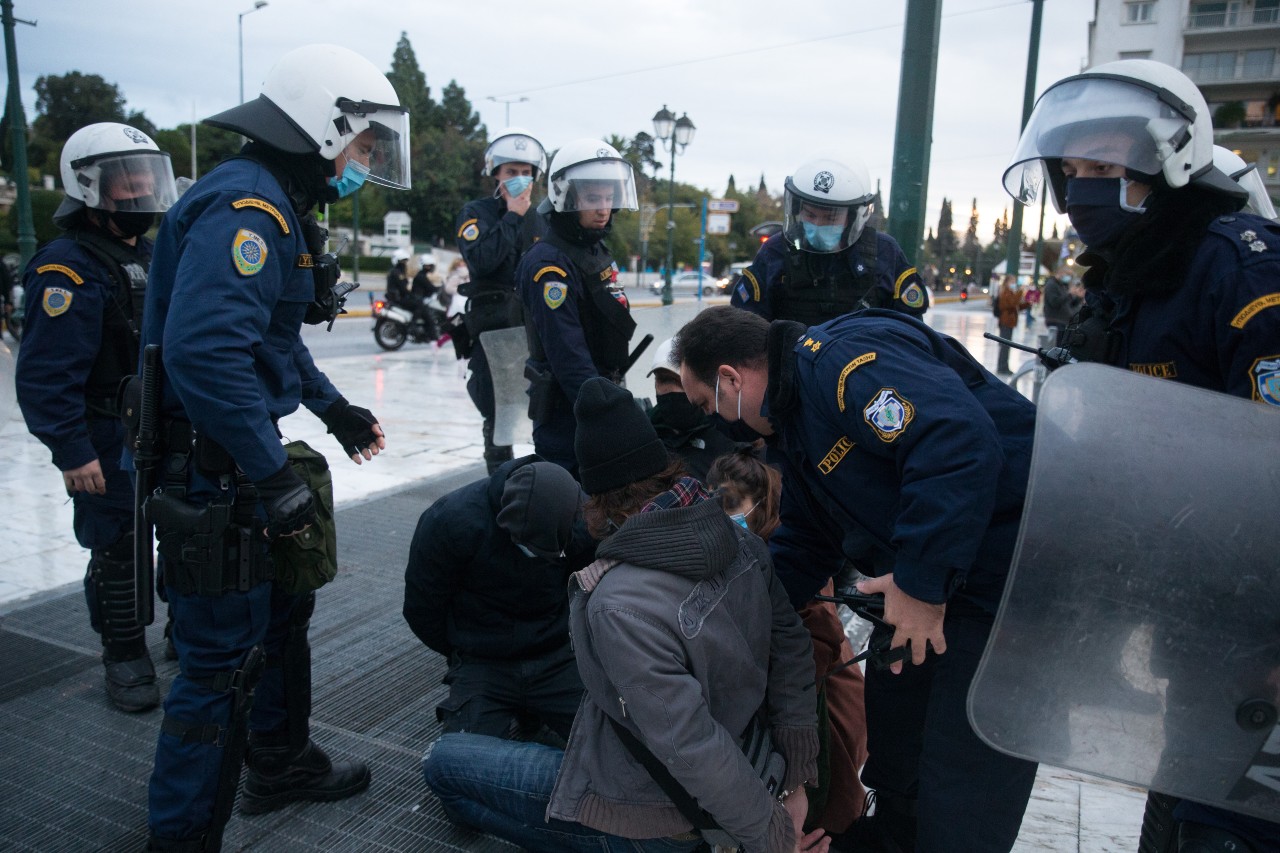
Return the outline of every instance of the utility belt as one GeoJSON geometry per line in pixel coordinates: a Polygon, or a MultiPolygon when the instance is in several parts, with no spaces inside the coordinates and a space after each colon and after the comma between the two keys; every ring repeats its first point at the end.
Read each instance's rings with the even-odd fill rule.
{"type": "MultiPolygon", "coordinates": [[[[547,422],[560,412],[572,414],[573,402],[568,399],[551,369],[539,369],[529,362],[525,362],[524,377],[530,381],[528,415],[530,419],[536,422],[547,422]]],[[[620,369],[602,370],[602,376],[617,385],[623,386],[624,375],[620,369]]]]}
{"type": "Polygon", "coordinates": [[[523,324],[523,310],[519,297],[511,287],[488,289],[475,292],[468,298],[464,320],[467,329],[473,340],[478,340],[480,334],[486,331],[515,327],[523,324]]]}
{"type": "Polygon", "coordinates": [[[261,532],[262,521],[257,518],[258,494],[252,482],[237,468],[229,453],[215,442],[196,433],[190,422],[174,419],[163,423],[164,465],[161,487],[146,499],[145,510],[150,521],[155,525],[159,552],[165,560],[164,579],[166,586],[180,593],[212,596],[231,591],[245,592],[275,576],[261,532]],[[222,495],[204,504],[190,502],[187,497],[193,465],[196,472],[220,484],[222,495]]]}

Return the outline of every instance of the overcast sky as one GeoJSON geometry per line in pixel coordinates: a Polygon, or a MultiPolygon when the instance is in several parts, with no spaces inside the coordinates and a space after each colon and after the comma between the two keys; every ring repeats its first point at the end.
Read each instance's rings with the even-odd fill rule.
{"type": "MultiPolygon", "coordinates": [[[[529,98],[510,105],[511,124],[529,128],[552,149],[573,138],[652,131],[651,117],[665,104],[697,124],[696,139],[676,160],[676,178],[721,193],[731,173],[742,189],[763,177],[775,193],[795,166],[815,155],[862,157],[888,200],[906,0],[648,0],[642,3],[618,3],[409,0],[375,3],[329,0],[274,0],[243,18],[245,92],[251,99],[276,57],[302,44],[325,41],[346,45],[386,70],[401,31],[407,32],[435,98],[451,78],[461,84],[491,132],[504,127],[506,106],[487,98],[529,98]]],[[[119,85],[131,110],[141,110],[160,128],[220,112],[238,101],[237,15],[254,7],[251,0],[14,0],[15,17],[39,22],[37,27],[19,25],[16,32],[23,96],[29,120],[34,117],[34,79],[79,69],[119,85]]],[[[999,181],[1016,142],[1021,114],[1032,5],[1029,0],[946,0],[943,6],[926,226],[935,225],[943,196],[953,199],[957,232],[966,228],[970,200],[977,196],[984,240],[1001,211],[1012,204],[999,181]]],[[[1092,0],[1046,0],[1036,91],[1081,69],[1086,57],[1092,0]]],[[[1038,210],[1029,214],[1023,232],[1035,234],[1038,210]]]]}

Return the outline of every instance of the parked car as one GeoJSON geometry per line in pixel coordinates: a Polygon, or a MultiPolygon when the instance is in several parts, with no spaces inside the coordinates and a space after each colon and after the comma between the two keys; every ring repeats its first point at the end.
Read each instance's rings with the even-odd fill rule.
{"type": "MultiPolygon", "coordinates": [[[[709,296],[717,294],[716,282],[711,276],[704,274],[700,277],[698,271],[686,271],[675,274],[672,278],[672,295],[696,295],[700,287],[703,296],[709,296]]],[[[654,295],[661,295],[664,287],[664,279],[659,278],[649,285],[654,295]]]]}

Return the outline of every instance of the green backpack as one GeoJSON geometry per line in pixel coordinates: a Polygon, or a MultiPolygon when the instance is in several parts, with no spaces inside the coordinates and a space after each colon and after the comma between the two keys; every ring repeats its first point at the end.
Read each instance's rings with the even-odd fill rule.
{"type": "Polygon", "coordinates": [[[326,458],[303,441],[297,440],[285,445],[286,454],[293,469],[312,491],[316,499],[316,521],[303,531],[291,537],[280,537],[271,544],[270,553],[274,568],[276,585],[288,593],[298,594],[314,591],[334,579],[337,572],[337,551],[332,482],[332,478],[326,458]]]}

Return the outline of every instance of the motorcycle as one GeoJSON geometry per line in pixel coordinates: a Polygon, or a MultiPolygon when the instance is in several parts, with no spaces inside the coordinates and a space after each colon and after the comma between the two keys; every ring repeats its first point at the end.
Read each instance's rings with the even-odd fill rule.
{"type": "Polygon", "coordinates": [[[385,350],[392,351],[399,349],[408,341],[423,343],[440,342],[440,331],[446,326],[446,311],[435,295],[426,301],[426,311],[432,321],[430,325],[410,307],[384,299],[374,299],[371,293],[372,315],[374,319],[373,332],[376,343],[385,350]]]}

